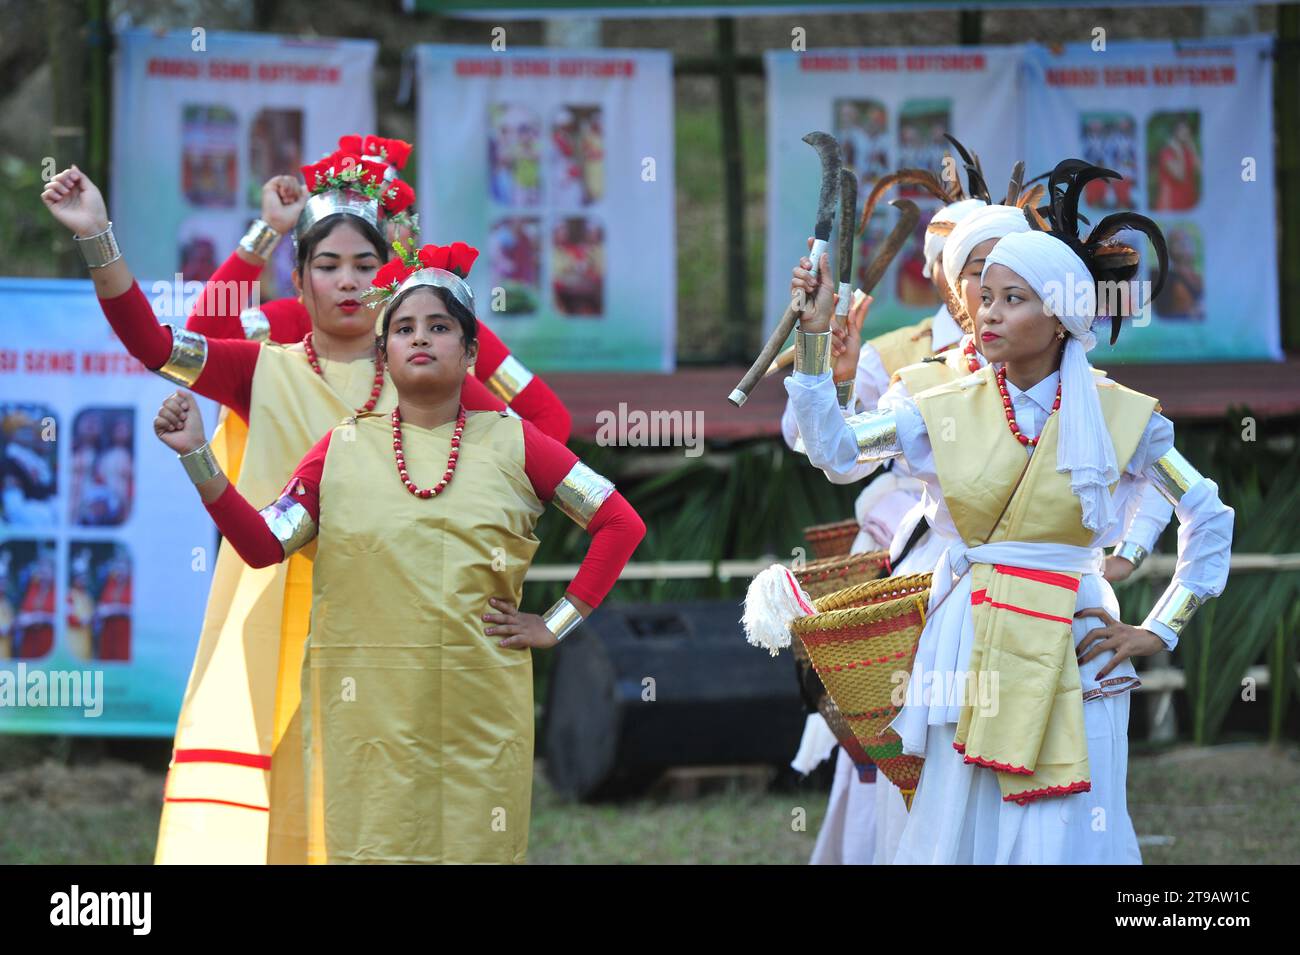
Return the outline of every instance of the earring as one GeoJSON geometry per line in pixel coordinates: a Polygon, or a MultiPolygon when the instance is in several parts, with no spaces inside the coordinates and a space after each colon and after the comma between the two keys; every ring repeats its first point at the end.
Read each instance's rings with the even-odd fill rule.
{"type": "Polygon", "coordinates": [[[1064,329],[1059,329],[1056,335],[1057,341],[1063,340],[1066,336],[1064,329]]]}

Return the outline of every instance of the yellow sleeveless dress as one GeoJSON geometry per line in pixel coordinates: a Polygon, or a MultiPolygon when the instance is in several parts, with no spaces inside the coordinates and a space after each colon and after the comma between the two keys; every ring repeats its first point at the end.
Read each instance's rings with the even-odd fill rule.
{"type": "MultiPolygon", "coordinates": [[[[273,567],[252,570],[224,542],[219,549],[197,652],[182,705],[166,787],[155,863],[304,863],[307,857],[305,788],[301,752],[299,676],[310,605],[312,554],[310,547],[273,567]]],[[[256,508],[272,502],[311,446],[368,399],[374,380],[373,361],[336,362],[320,358],[324,379],[314,373],[301,348],[262,344],[253,384],[247,442],[236,487],[256,508]]],[[[397,398],[387,375],[375,410],[392,410],[397,398]]]]}
{"type": "MultiPolygon", "coordinates": [[[[365,414],[334,431],[323,468],[312,598],[312,625],[302,672],[305,756],[310,780],[310,860],[315,863],[522,863],[527,849],[532,774],[533,716],[531,651],[499,648],[498,637],[483,634],[489,596],[520,602],[525,574],[539,543],[532,531],[544,508],[525,474],[522,424],[501,412],[469,412],[454,479],[441,494],[425,500],[410,494],[397,475],[389,417],[365,414]]],[[[403,423],[403,450],[414,481],[430,486],[445,470],[454,422],[431,430],[403,423]]]]}

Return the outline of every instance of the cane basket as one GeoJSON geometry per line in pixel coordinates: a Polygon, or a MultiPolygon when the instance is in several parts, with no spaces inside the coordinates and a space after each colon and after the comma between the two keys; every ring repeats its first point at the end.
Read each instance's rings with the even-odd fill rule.
{"type": "Polygon", "coordinates": [[[818,598],[813,604],[818,613],[795,620],[790,627],[838,711],[862,750],[900,790],[909,810],[923,763],[922,758],[902,754],[900,737],[888,727],[901,708],[893,698],[905,692],[924,622],[931,574],[919,574],[869,581],[818,598]]]}
{"type": "Polygon", "coordinates": [[[889,565],[888,551],[880,550],[844,556],[818,559],[807,563],[793,572],[801,587],[810,597],[817,598],[827,596],[838,591],[881,578],[887,574],[889,565]]]}
{"type": "Polygon", "coordinates": [[[810,526],[804,529],[803,534],[816,559],[821,559],[849,555],[853,543],[861,527],[855,518],[836,522],[810,526]]]}

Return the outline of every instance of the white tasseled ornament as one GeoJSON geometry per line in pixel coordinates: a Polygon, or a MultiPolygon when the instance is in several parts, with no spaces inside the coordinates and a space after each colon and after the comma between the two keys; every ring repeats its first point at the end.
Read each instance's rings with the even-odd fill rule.
{"type": "Polygon", "coordinates": [[[795,619],[814,613],[811,599],[801,588],[791,572],[781,564],[773,564],[754,577],[748,588],[744,603],[742,622],[748,643],[754,646],[765,648],[775,657],[781,648],[788,648],[791,642],[790,625],[795,619]]]}

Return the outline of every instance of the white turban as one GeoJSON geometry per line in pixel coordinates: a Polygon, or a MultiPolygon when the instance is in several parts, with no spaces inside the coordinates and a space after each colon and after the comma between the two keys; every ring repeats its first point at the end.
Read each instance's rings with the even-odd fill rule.
{"type": "Polygon", "coordinates": [[[1084,262],[1065,242],[1045,232],[1029,232],[1009,235],[1000,240],[985,260],[984,275],[992,265],[1004,265],[1028,284],[1069,333],[1061,363],[1061,401],[1056,471],[1070,473],[1071,489],[1081,502],[1084,526],[1098,532],[1115,520],[1115,511],[1109,488],[1119,477],[1114,445],[1103,417],[1094,376],[1087,354],[1098,341],[1092,330],[1096,307],[1096,282],[1084,262]]]}
{"type": "MultiPolygon", "coordinates": [[[[931,220],[932,224],[945,222],[958,223],[975,210],[985,207],[986,203],[978,199],[965,199],[950,204],[937,211],[931,220]]],[[[949,237],[943,234],[927,231],[924,240],[924,261],[923,274],[926,279],[931,278],[934,264],[949,237]]]]}
{"type": "Polygon", "coordinates": [[[974,248],[981,243],[990,239],[999,239],[1013,233],[1028,232],[1030,228],[1022,210],[1015,206],[996,205],[986,205],[966,215],[951,232],[944,247],[943,268],[949,287],[959,296],[958,278],[974,248]]]}

